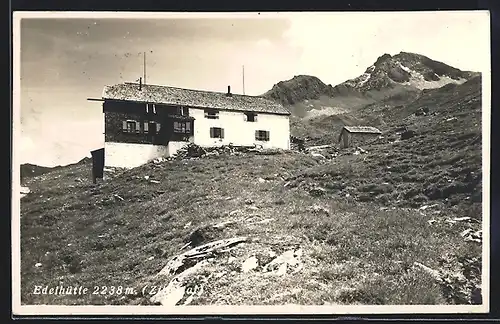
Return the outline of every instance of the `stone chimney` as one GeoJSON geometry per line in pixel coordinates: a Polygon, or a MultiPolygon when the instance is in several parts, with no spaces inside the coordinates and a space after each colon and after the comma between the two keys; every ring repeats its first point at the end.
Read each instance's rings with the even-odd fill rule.
{"type": "Polygon", "coordinates": [[[230,85],[228,85],[227,94],[225,94],[229,97],[232,96],[231,89],[230,85]]]}

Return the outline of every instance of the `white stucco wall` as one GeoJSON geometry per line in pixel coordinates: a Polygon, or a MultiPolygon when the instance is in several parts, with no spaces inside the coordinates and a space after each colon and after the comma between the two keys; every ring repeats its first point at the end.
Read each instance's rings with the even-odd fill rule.
{"type": "Polygon", "coordinates": [[[145,144],[115,143],[117,142],[105,142],[105,166],[110,167],[116,167],[131,168],[139,166],[159,157],[167,157],[169,153],[168,150],[168,146],[164,146],[145,144]]]}
{"type": "Polygon", "coordinates": [[[265,148],[272,148],[289,149],[289,137],[290,131],[289,116],[285,115],[280,115],[257,113],[257,122],[249,122],[245,120],[245,116],[243,112],[224,111],[219,111],[219,119],[209,119],[205,118],[203,109],[190,108],[189,115],[195,118],[194,125],[194,143],[201,146],[208,146],[227,145],[231,143],[238,146],[251,146],[255,144],[261,145],[265,148]],[[255,130],[264,130],[270,132],[270,141],[255,141],[255,130]],[[210,138],[210,127],[219,127],[224,129],[224,139],[219,139],[210,138]]]}

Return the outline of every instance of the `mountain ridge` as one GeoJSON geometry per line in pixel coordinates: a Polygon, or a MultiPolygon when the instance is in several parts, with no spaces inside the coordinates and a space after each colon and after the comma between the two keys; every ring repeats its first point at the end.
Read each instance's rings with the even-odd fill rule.
{"type": "Polygon", "coordinates": [[[43,166],[31,163],[24,163],[20,165],[20,175],[21,179],[39,176],[51,172],[58,170],[62,168],[74,165],[79,165],[83,164],[92,163],[92,159],[89,157],[85,157],[78,161],[79,162],[72,163],[65,165],[59,165],[52,167],[47,166],[43,166]]]}
{"type": "Polygon", "coordinates": [[[463,71],[444,63],[431,59],[425,55],[401,51],[397,55],[384,54],[378,57],[373,64],[366,69],[364,73],[357,77],[349,79],[334,86],[325,83],[316,76],[300,74],[288,80],[278,82],[269,90],[261,96],[279,102],[290,109],[295,116],[304,117],[315,111],[327,109],[327,114],[335,114],[348,112],[366,105],[395,96],[410,95],[426,89],[438,88],[451,83],[460,84],[480,74],[479,72],[463,71]]]}

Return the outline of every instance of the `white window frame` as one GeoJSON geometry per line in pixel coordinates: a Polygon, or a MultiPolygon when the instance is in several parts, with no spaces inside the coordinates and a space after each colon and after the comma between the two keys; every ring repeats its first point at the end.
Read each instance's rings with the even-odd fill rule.
{"type": "Polygon", "coordinates": [[[220,127],[210,127],[210,138],[215,139],[224,139],[224,128],[220,127]],[[215,136],[215,131],[218,130],[219,130],[219,135],[221,136],[215,136]]]}
{"type": "Polygon", "coordinates": [[[207,119],[219,119],[219,111],[215,109],[205,109],[204,112],[204,117],[207,119]]]}

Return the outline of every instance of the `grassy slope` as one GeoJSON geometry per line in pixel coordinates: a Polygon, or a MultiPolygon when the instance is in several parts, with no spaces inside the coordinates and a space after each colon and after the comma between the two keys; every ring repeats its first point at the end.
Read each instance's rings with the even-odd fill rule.
{"type": "Polygon", "coordinates": [[[202,233],[200,242],[245,235],[253,240],[215,258],[205,269],[189,279],[192,285],[205,281],[203,293],[191,304],[278,304],[291,303],[314,304],[416,304],[471,303],[471,290],[478,286],[481,244],[465,241],[459,234],[467,228],[480,229],[481,205],[480,98],[476,83],[469,83],[449,89],[431,101],[427,95],[402,109],[393,111],[400,118],[422,105],[432,103],[432,109],[440,113],[433,116],[409,116],[406,122],[416,128],[417,136],[405,141],[397,141],[396,123],[388,123],[382,140],[364,147],[368,154],[351,155],[352,150],[342,150],[336,159],[324,160],[293,152],[269,156],[250,155],[208,158],[150,164],[131,170],[114,173],[113,179],[97,185],[90,184],[90,165],[73,165],[25,181],[32,192],[21,200],[21,285],[22,303],[30,304],[148,304],[150,295],[139,292],[147,284],[166,285],[170,278],[156,276],[171,257],[179,253],[196,228],[202,233]],[[242,261],[255,254],[261,263],[270,262],[272,254],[298,247],[303,249],[303,267],[301,271],[280,276],[269,276],[258,270],[247,273],[241,271],[242,261]],[[34,285],[120,286],[137,288],[137,294],[68,296],[33,295],[34,285]],[[449,281],[441,285],[427,273],[411,266],[415,261],[438,270],[449,281]],[[218,231],[206,227],[228,220],[238,221],[218,231]],[[464,216],[472,216],[477,221],[448,223],[449,218],[464,216]],[[318,185],[325,189],[324,195],[311,195],[310,190],[318,185]],[[145,179],[146,174],[161,183],[152,183],[145,179]],[[422,210],[416,208],[436,203],[434,207],[422,210]],[[272,218],[267,224],[254,221],[272,218]],[[246,203],[247,198],[255,202],[250,205],[246,203]],[[114,198],[115,193],[125,200],[114,198]]]}

